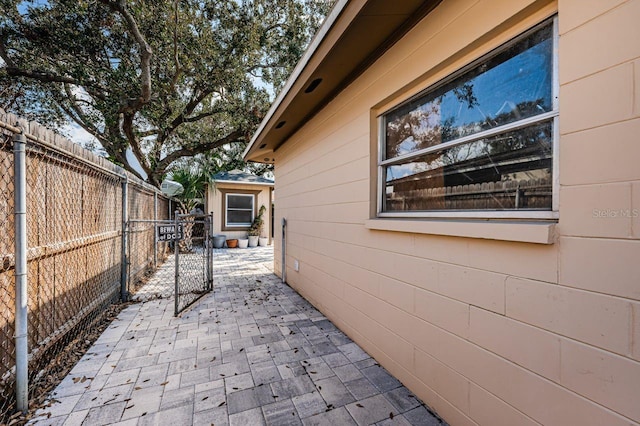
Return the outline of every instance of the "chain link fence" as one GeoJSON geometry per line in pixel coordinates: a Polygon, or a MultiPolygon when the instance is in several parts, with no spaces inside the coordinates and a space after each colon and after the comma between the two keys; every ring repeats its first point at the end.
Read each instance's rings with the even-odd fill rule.
{"type": "Polygon", "coordinates": [[[127,291],[134,294],[147,280],[152,273],[165,261],[169,253],[169,242],[160,242],[155,246],[155,224],[169,219],[169,200],[143,186],[135,185],[130,185],[128,191],[129,219],[127,229],[128,240],[127,244],[128,274],[127,291]]]}
{"type": "MultiPolygon", "coordinates": [[[[13,134],[17,131],[15,123],[20,122],[26,136],[27,299],[28,324],[27,328],[29,383],[35,383],[47,364],[112,304],[121,298],[123,274],[123,191],[127,192],[128,216],[142,219],[169,218],[168,200],[151,187],[127,174],[120,168],[35,123],[28,123],[0,110],[0,226],[3,231],[0,237],[0,389],[0,423],[4,423],[15,408],[16,355],[14,322],[16,315],[16,295],[14,233],[14,193],[16,189],[14,174],[13,134]]],[[[131,232],[128,272],[133,276],[127,283],[136,283],[166,258],[169,249],[164,245],[156,252],[153,225],[131,232]]],[[[30,395],[35,390],[32,384],[29,389],[30,395]]]]}

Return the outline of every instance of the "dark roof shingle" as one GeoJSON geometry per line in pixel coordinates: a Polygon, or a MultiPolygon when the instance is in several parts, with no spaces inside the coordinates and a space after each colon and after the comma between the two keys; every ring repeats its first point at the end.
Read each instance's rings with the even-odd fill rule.
{"type": "Polygon", "coordinates": [[[234,170],[227,172],[220,172],[212,175],[212,179],[214,182],[219,181],[230,182],[245,183],[268,184],[274,185],[274,181],[270,179],[260,176],[238,170],[234,170]]]}

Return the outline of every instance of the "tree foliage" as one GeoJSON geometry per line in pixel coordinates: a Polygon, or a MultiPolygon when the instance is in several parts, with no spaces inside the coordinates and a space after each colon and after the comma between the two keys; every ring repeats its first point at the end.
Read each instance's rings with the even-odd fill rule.
{"type": "Polygon", "coordinates": [[[174,168],[170,174],[170,179],[181,184],[184,190],[182,193],[174,197],[179,203],[181,213],[186,214],[190,213],[202,200],[204,196],[204,188],[207,181],[207,176],[199,170],[191,167],[184,166],[175,168],[174,168]]]}
{"type": "Polygon", "coordinates": [[[45,1],[0,0],[0,59],[0,106],[12,112],[56,126],[70,119],[96,137],[111,159],[137,174],[125,155],[130,148],[153,184],[158,186],[173,161],[246,141],[267,110],[271,96],[283,83],[333,2],[329,0],[52,0],[45,1]]]}

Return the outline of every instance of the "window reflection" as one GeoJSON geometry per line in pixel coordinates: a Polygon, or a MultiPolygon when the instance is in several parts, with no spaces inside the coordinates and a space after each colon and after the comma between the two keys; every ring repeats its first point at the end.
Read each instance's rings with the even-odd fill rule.
{"type": "Polygon", "coordinates": [[[386,167],[385,211],[462,210],[549,209],[551,205],[552,189],[553,128],[551,120],[533,126],[423,155],[404,163],[386,167]]]}
{"type": "Polygon", "coordinates": [[[385,116],[386,138],[386,159],[409,153],[543,113],[553,110],[552,93],[552,70],[553,30],[550,24],[516,43],[450,82],[391,112],[385,116]]]}

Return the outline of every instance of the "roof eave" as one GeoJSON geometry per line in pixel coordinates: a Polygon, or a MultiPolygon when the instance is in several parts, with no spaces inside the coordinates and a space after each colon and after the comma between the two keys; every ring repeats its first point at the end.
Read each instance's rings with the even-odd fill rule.
{"type": "Polygon", "coordinates": [[[325,19],[323,23],[314,36],[310,44],[300,60],[290,75],[285,84],[275,99],[243,153],[243,158],[247,161],[247,156],[256,144],[258,139],[265,129],[266,125],[275,115],[281,106],[284,100],[289,94],[292,88],[309,63],[309,62],[329,31],[334,25],[338,18],[349,1],[350,0],[339,0],[335,4],[330,13],[325,19]]]}
{"type": "Polygon", "coordinates": [[[443,0],[404,0],[399,2],[384,0],[339,0],[319,30],[254,134],[243,154],[244,161],[272,163],[277,149],[305,123],[366,69],[415,24],[438,5],[443,0]],[[313,86],[314,80],[320,80],[319,84],[313,86]]]}

